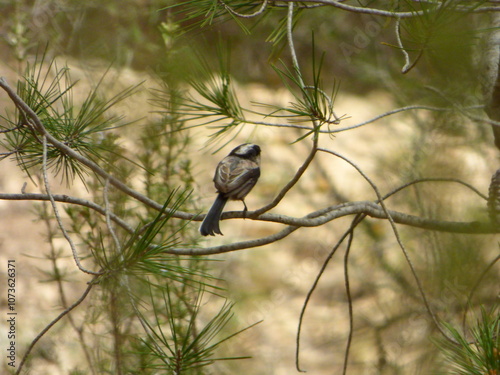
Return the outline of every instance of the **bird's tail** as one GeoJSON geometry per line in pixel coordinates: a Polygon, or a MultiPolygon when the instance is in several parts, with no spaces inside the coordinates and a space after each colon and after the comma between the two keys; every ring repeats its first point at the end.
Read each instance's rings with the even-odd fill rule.
{"type": "Polygon", "coordinates": [[[205,236],[209,235],[213,236],[217,234],[223,235],[220,230],[219,223],[222,212],[228,199],[228,198],[219,193],[216,199],[202,223],[200,227],[200,231],[201,235],[205,236]]]}

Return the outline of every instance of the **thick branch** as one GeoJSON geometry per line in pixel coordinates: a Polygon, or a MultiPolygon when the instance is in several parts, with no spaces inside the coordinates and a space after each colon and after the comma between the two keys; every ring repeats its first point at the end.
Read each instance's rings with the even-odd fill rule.
{"type": "MultiPolygon", "coordinates": [[[[389,219],[381,206],[371,201],[360,201],[358,202],[351,202],[327,208],[316,212],[302,218],[296,218],[283,215],[268,213],[259,216],[256,220],[279,223],[301,227],[314,227],[322,225],[330,221],[346,216],[360,214],[365,214],[373,218],[389,219]],[[312,214],[316,217],[311,218],[312,214]]],[[[388,210],[389,215],[393,218],[396,223],[424,229],[447,232],[477,234],[496,233],[500,231],[489,223],[444,221],[424,218],[396,211],[388,210]]]]}
{"type": "MultiPolygon", "coordinates": [[[[359,214],[365,214],[373,218],[388,219],[387,214],[380,205],[370,201],[360,201],[347,203],[326,208],[312,213],[302,218],[296,218],[284,215],[268,213],[263,214],[251,220],[265,221],[290,225],[283,230],[272,235],[258,239],[205,248],[172,248],[165,252],[170,254],[185,255],[211,255],[229,252],[262,246],[282,239],[301,227],[312,227],[319,226],[341,217],[359,214]]],[[[387,210],[395,223],[423,229],[445,232],[468,234],[487,234],[500,233],[500,228],[488,222],[460,222],[429,219],[419,217],[395,211],[387,210]]],[[[223,214],[223,218],[246,218],[243,212],[228,212],[223,214]]]]}

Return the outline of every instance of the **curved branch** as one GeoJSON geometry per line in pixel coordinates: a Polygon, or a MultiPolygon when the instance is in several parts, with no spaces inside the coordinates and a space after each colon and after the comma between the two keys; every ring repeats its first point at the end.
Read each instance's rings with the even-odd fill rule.
{"type": "Polygon", "coordinates": [[[401,38],[401,29],[400,31],[401,18],[397,17],[395,24],[395,30],[396,38],[398,45],[398,46],[403,54],[405,61],[405,63],[401,71],[404,74],[408,72],[413,66],[414,65],[410,63],[409,55],[405,48],[404,47],[401,38]]]}
{"type": "Polygon", "coordinates": [[[294,6],[294,2],[289,2],[288,6],[287,21],[287,41],[289,48],[294,69],[300,84],[301,88],[304,88],[305,84],[302,78],[300,67],[298,61],[297,55],[295,50],[293,38],[293,24],[294,6]]]}
{"type": "Polygon", "coordinates": [[[261,6],[258,10],[253,13],[249,14],[244,14],[237,12],[234,10],[228,5],[225,2],[221,1],[222,4],[227,11],[236,16],[242,18],[252,18],[257,16],[263,13],[267,7],[268,1],[269,0],[263,0],[263,2],[261,6]]]}
{"type": "MultiPolygon", "coordinates": [[[[368,14],[378,16],[382,16],[392,18],[410,18],[422,15],[426,13],[424,11],[404,12],[390,11],[372,8],[364,7],[359,7],[346,4],[337,0],[301,0],[300,3],[311,3],[328,5],[339,8],[344,10],[353,12],[358,13],[368,14]]],[[[296,2],[296,0],[282,0],[285,2],[292,3],[296,2]]],[[[436,11],[443,5],[439,3],[436,7],[436,11]]]]}
{"type": "MultiPolygon", "coordinates": [[[[209,255],[246,249],[255,246],[262,246],[285,237],[300,227],[315,227],[345,216],[364,214],[373,218],[387,219],[387,215],[376,202],[368,201],[357,201],[327,207],[313,212],[301,218],[291,217],[286,215],[267,213],[256,215],[257,211],[244,213],[240,211],[231,211],[223,213],[222,219],[233,219],[237,218],[250,220],[271,222],[284,224],[294,227],[293,231],[288,228],[273,235],[252,241],[245,241],[229,245],[211,247],[207,248],[179,248],[169,249],[169,253],[181,255],[209,255]]],[[[438,231],[456,233],[483,234],[499,233],[500,229],[494,227],[491,223],[469,222],[454,222],[423,218],[395,211],[389,210],[390,214],[396,223],[413,227],[438,231]]],[[[54,200],[59,202],[78,205],[90,208],[101,214],[106,216],[106,209],[90,201],[66,195],[53,195],[54,200]]],[[[50,201],[49,196],[44,194],[27,193],[23,194],[10,194],[0,193],[0,200],[25,200],[50,201]]],[[[459,183],[469,188],[485,199],[486,197],[469,184],[455,179],[435,179],[429,178],[410,182],[392,191],[389,196],[413,184],[432,181],[451,182],[459,183]]],[[[109,213],[111,220],[131,234],[135,232],[133,228],[113,213],[109,213]]],[[[201,221],[205,215],[192,214],[191,221],[201,221]]]]}
{"type": "MultiPolygon", "coordinates": [[[[453,111],[453,109],[420,105],[413,105],[394,109],[378,115],[372,118],[357,124],[352,125],[337,129],[330,130],[320,129],[316,130],[319,133],[326,134],[330,134],[342,132],[350,130],[364,126],[374,122],[382,118],[405,111],[414,110],[423,110],[443,112],[448,111],[453,111]]],[[[315,128],[305,125],[274,123],[262,121],[243,120],[242,122],[254,125],[260,125],[273,127],[290,128],[311,131],[316,131],[315,128]]],[[[489,119],[475,118],[477,120],[498,125],[500,125],[500,122],[496,122],[489,119]]],[[[268,114],[263,114],[258,112],[254,112],[262,115],[269,116],[268,114]]],[[[276,118],[280,116],[272,116],[276,118]]]]}
{"type": "Polygon", "coordinates": [[[346,343],[345,351],[344,353],[343,370],[342,374],[346,375],[349,356],[353,338],[354,330],[354,318],[353,303],[350,284],[349,273],[349,262],[348,262],[354,236],[354,229],[363,219],[362,215],[356,217],[353,222],[349,231],[348,230],[349,235],[348,240],[346,251],[344,257],[344,281],[348,305],[349,327],[349,331],[346,343]]]}
{"type": "MultiPolygon", "coordinates": [[[[255,240],[239,242],[234,244],[204,248],[177,248],[169,249],[169,253],[181,255],[209,255],[246,249],[256,246],[262,246],[270,243],[275,240],[280,240],[300,227],[313,227],[318,226],[341,217],[359,214],[365,214],[373,218],[387,219],[385,212],[373,201],[357,201],[328,207],[314,212],[301,218],[297,218],[279,214],[266,213],[255,217],[255,212],[247,212],[246,216],[240,211],[225,212],[222,216],[223,219],[237,218],[278,223],[289,225],[293,230],[287,228],[273,235],[255,240]]],[[[390,210],[388,211],[396,223],[424,229],[455,233],[484,234],[499,233],[500,229],[494,227],[491,223],[471,222],[457,222],[428,219],[390,210]]],[[[106,216],[106,209],[90,201],[65,195],[53,195],[54,200],[59,202],[80,205],[94,210],[106,216]]],[[[27,193],[23,194],[10,194],[0,193],[0,200],[25,200],[50,201],[49,196],[44,194],[27,193]]],[[[133,233],[134,229],[113,213],[109,213],[111,220],[128,232],[133,233]]],[[[202,221],[203,215],[192,214],[191,221],[202,221]]],[[[414,181],[403,186],[406,187],[418,182],[426,182],[424,181],[414,181]]],[[[467,186],[469,186],[463,182],[450,179],[450,181],[459,182],[467,186]]]]}
{"type": "MultiPolygon", "coordinates": [[[[295,218],[284,215],[265,213],[256,218],[249,219],[260,221],[267,221],[277,223],[287,224],[290,226],[272,235],[258,239],[205,248],[171,248],[164,252],[177,255],[211,255],[241,250],[265,245],[284,238],[300,227],[312,227],[319,226],[340,217],[359,214],[365,214],[373,218],[388,219],[387,212],[396,224],[401,224],[423,229],[453,233],[482,234],[500,233],[500,229],[488,222],[463,222],[443,221],[423,218],[391,210],[384,211],[382,207],[370,201],[348,203],[317,211],[302,218],[295,218]]],[[[246,218],[242,212],[229,212],[222,215],[226,218],[246,218]]],[[[248,220],[252,213],[247,213],[248,220]]]]}
{"type": "Polygon", "coordinates": [[[197,256],[202,255],[214,255],[251,248],[258,247],[273,243],[286,237],[300,227],[289,226],[279,232],[269,236],[247,241],[243,241],[234,243],[211,247],[203,248],[170,248],[165,250],[164,253],[168,254],[197,256]]]}
{"type": "Polygon", "coordinates": [[[413,105],[399,108],[383,113],[361,123],[334,130],[323,131],[321,132],[333,133],[337,133],[346,131],[350,130],[367,125],[385,117],[402,112],[410,110],[417,110],[419,109],[433,111],[442,111],[440,112],[448,111],[452,111],[452,109],[446,108],[435,107],[422,105],[413,105]]]}
{"type": "Polygon", "coordinates": [[[344,156],[337,153],[331,150],[325,149],[317,149],[320,151],[333,155],[342,159],[356,169],[361,176],[370,184],[376,194],[382,209],[389,222],[397,242],[404,256],[416,283],[424,304],[428,313],[432,319],[436,327],[446,339],[455,344],[456,340],[445,332],[438,318],[434,313],[431,307],[426,295],[420,279],[411,259],[398,231],[395,221],[389,212],[376,184],[361,170],[361,168],[344,156]]]}
{"type": "MultiPolygon", "coordinates": [[[[299,354],[300,350],[300,340],[302,324],[305,314],[306,309],[320,279],[327,265],[334,254],[348,235],[350,241],[352,238],[352,234],[357,225],[366,218],[366,213],[355,217],[347,231],[343,234],[325,260],[320,270],[317,275],[315,280],[308,293],[304,302],[301,310],[296,338],[296,367],[298,371],[302,371],[300,368],[299,354]]],[[[393,190],[384,196],[383,201],[400,191],[408,187],[418,183],[429,182],[453,182],[461,184],[470,189],[483,198],[488,199],[475,188],[469,184],[457,179],[446,179],[428,178],[426,179],[418,179],[405,184],[393,190]]],[[[352,304],[350,296],[349,283],[348,278],[345,277],[346,292],[348,297],[349,307],[349,314],[350,328],[344,359],[343,373],[345,373],[347,368],[347,361],[349,353],[352,336],[352,329],[353,325],[352,314],[352,304]]],[[[344,260],[344,270],[346,276],[348,271],[347,263],[347,259],[350,248],[350,242],[347,247],[346,254],[344,260]]]]}
{"type": "Polygon", "coordinates": [[[488,222],[480,222],[476,221],[470,222],[446,221],[426,218],[391,210],[384,211],[383,207],[372,201],[358,201],[356,202],[350,202],[321,209],[301,218],[287,216],[287,215],[268,213],[263,214],[257,217],[253,217],[255,213],[247,212],[246,217],[242,211],[233,211],[224,213],[222,217],[225,219],[232,218],[249,218],[253,220],[285,224],[300,227],[316,227],[341,217],[359,214],[365,214],[373,218],[384,219],[388,219],[387,213],[393,218],[395,223],[423,229],[454,233],[481,234],[486,234],[499,233],[500,229],[488,222]]]}
{"type": "Polygon", "coordinates": [[[422,178],[411,181],[402,185],[388,193],[384,198],[385,199],[406,188],[410,186],[418,183],[431,182],[452,182],[457,183],[466,187],[483,199],[487,201],[489,197],[482,193],[472,185],[463,181],[459,179],[453,178],[435,178],[429,177],[431,178],[422,178]]]}
{"type": "MultiPolygon", "coordinates": [[[[340,238],[334,246],[324,261],[314,281],[307,294],[301,309],[296,338],[296,350],[295,357],[296,369],[300,372],[307,372],[300,368],[300,340],[303,322],[305,315],[306,309],[313,294],[326,268],[333,256],[345,239],[349,236],[349,241],[346,253],[346,257],[352,243],[353,234],[356,227],[367,215],[358,215],[353,220],[349,228],[340,238]]],[[[350,297],[350,294],[348,285],[348,281],[346,281],[346,286],[347,296],[350,297]]],[[[345,272],[347,272],[346,264],[344,262],[345,272]]],[[[348,305],[351,311],[351,304],[348,305]]],[[[346,349],[346,357],[348,351],[346,349]]],[[[349,302],[350,298],[348,298],[349,302]]]]}
{"type": "Polygon", "coordinates": [[[462,328],[465,334],[466,330],[466,321],[469,308],[470,308],[472,299],[477,289],[480,285],[486,275],[493,267],[496,263],[500,261],[500,255],[497,255],[488,265],[481,273],[480,275],[471,289],[467,297],[467,300],[465,304],[465,308],[463,316],[462,324],[462,328]]]}

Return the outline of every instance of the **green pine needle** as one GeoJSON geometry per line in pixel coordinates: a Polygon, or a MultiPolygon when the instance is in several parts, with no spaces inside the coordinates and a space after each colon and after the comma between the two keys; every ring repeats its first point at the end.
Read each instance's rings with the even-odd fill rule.
{"type": "Polygon", "coordinates": [[[484,308],[481,309],[481,316],[477,321],[476,325],[471,329],[471,339],[467,338],[455,328],[447,324],[446,326],[451,336],[456,342],[456,344],[449,341],[440,341],[437,344],[442,350],[448,364],[449,374],[460,375],[474,375],[497,374],[500,369],[500,312],[497,307],[488,314],[484,308]]]}
{"type": "MultiPolygon", "coordinates": [[[[58,68],[54,60],[46,64],[44,54],[32,65],[28,64],[23,79],[18,82],[17,92],[21,99],[33,109],[49,133],[65,144],[89,159],[106,164],[108,159],[107,152],[115,153],[115,146],[109,144],[103,149],[104,133],[119,126],[126,125],[120,116],[108,115],[109,110],[114,106],[137,92],[139,85],[127,88],[109,99],[103,99],[100,94],[102,84],[106,73],[81,104],[74,102],[72,91],[76,83],[72,82],[68,67],[58,68]],[[55,74],[50,73],[55,70],[55,74]]],[[[4,128],[5,136],[0,143],[9,151],[4,155],[9,155],[17,160],[18,165],[30,175],[32,169],[41,166],[43,151],[41,139],[23,113],[18,112],[15,121],[5,118],[9,126],[4,128]]],[[[72,183],[75,177],[79,177],[84,184],[88,169],[59,150],[49,145],[47,158],[48,168],[58,175],[68,184],[72,183]]]]}
{"type": "Polygon", "coordinates": [[[248,356],[226,357],[219,357],[215,355],[217,349],[221,344],[254,326],[255,324],[222,338],[219,337],[231,320],[233,316],[232,310],[233,304],[225,302],[220,309],[203,327],[199,328],[199,316],[204,293],[203,288],[198,289],[197,295],[189,311],[187,317],[179,308],[171,288],[162,289],[163,297],[163,306],[158,306],[151,293],[152,308],[155,320],[153,324],[147,321],[145,317],[141,317],[149,329],[149,337],[142,340],[143,345],[148,348],[150,355],[155,359],[148,364],[150,369],[169,371],[180,374],[224,360],[233,360],[249,358],[248,356]]]}

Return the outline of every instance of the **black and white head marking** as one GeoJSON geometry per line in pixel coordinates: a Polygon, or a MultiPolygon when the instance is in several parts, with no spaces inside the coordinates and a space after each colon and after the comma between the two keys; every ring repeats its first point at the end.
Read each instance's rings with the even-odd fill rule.
{"type": "Polygon", "coordinates": [[[250,159],[255,158],[260,155],[261,151],[260,147],[257,145],[249,143],[245,144],[240,145],[231,151],[230,155],[236,156],[244,158],[248,158],[250,159]]]}

